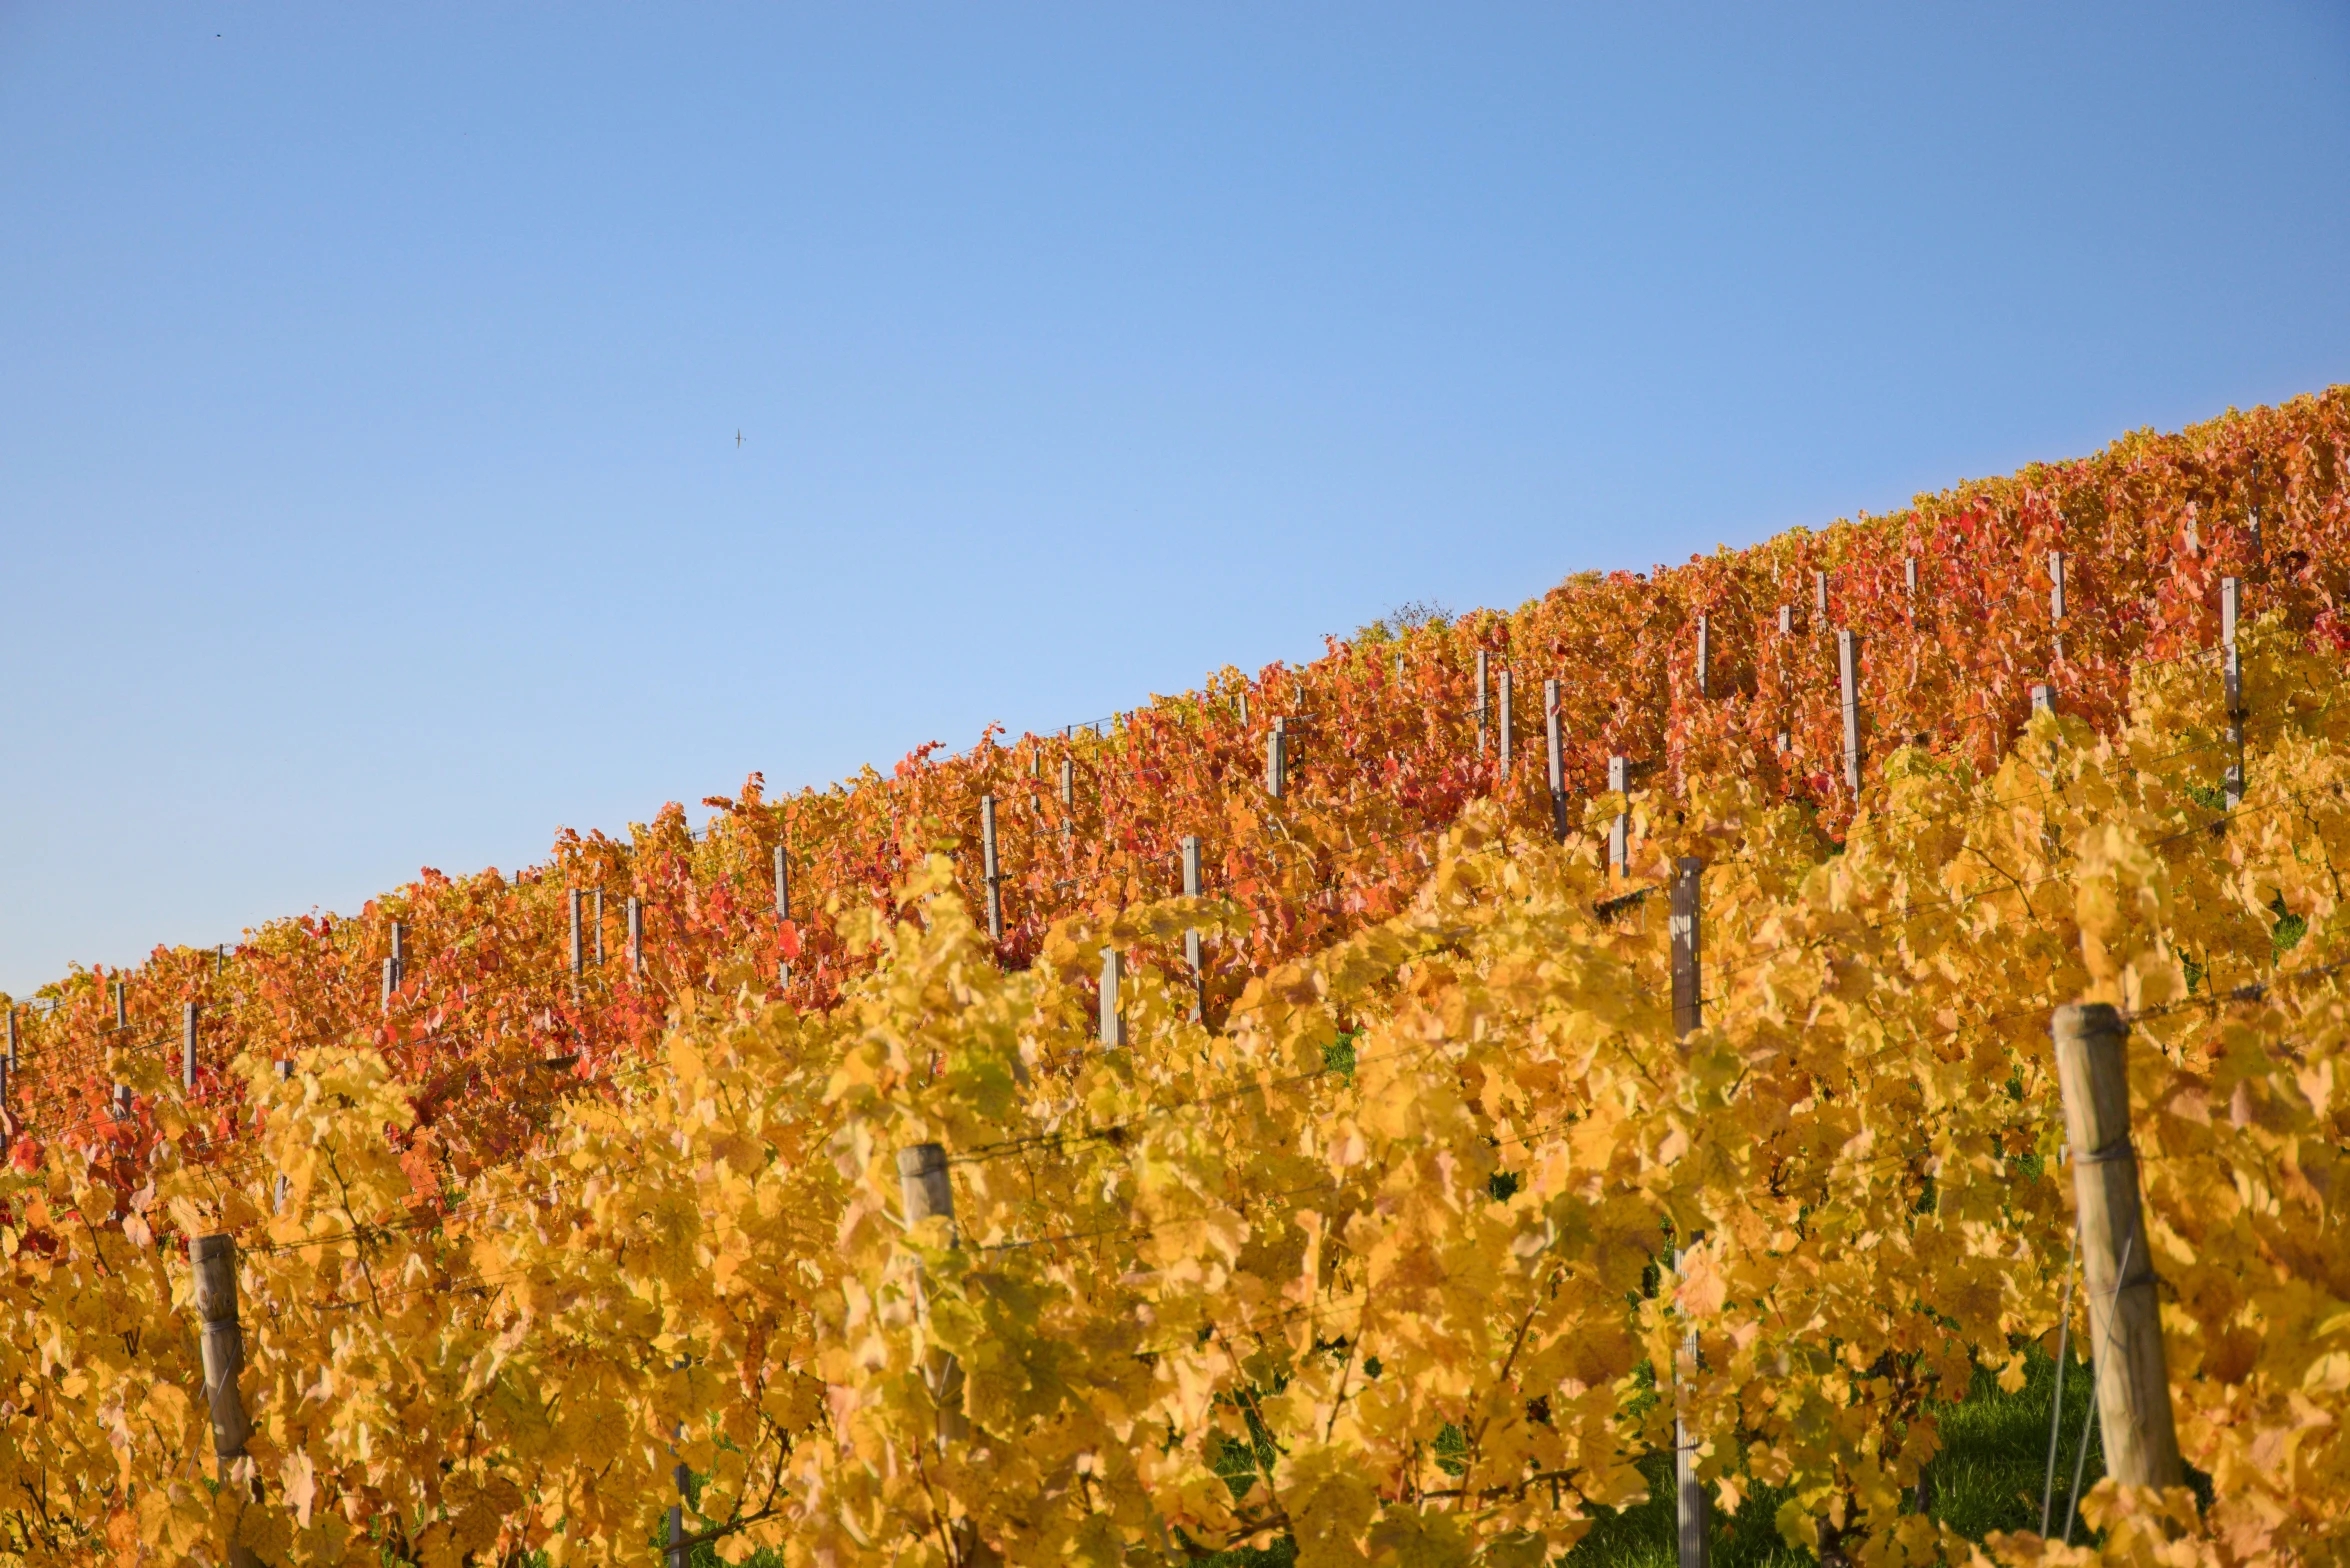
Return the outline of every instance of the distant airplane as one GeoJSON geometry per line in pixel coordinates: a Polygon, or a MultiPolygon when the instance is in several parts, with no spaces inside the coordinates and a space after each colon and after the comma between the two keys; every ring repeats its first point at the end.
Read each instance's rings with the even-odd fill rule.
{"type": "Polygon", "coordinates": [[[736,438],[738,449],[743,445],[743,435],[739,428],[736,438]]]}

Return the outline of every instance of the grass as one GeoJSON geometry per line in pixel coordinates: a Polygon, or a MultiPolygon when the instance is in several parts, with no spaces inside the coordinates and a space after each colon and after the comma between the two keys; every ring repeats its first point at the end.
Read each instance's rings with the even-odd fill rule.
{"type": "MultiPolygon", "coordinates": [[[[1990,1373],[1978,1370],[1966,1399],[1938,1408],[1943,1447],[1929,1467],[1930,1513],[1973,1539],[1995,1530],[2037,1530],[2048,1461],[2050,1402],[2056,1383],[2054,1362],[2035,1347],[2028,1354],[2025,1386],[2013,1395],[1999,1391],[1990,1373]]],[[[1562,1568],[1674,1568],[1674,1526],[1669,1456],[1659,1454],[1641,1465],[1652,1490],[1648,1501],[1619,1511],[1602,1511],[1590,1533],[1558,1561],[1562,1568]]],[[[1813,1553],[1789,1546],[1778,1537],[1773,1516],[1786,1494],[1766,1488],[1751,1493],[1735,1516],[1716,1515],[1712,1560],[1717,1568],[1792,1568],[1817,1562],[1813,1553]]],[[[2052,1530],[2061,1530],[2074,1467],[2092,1395],[2089,1368],[2068,1357],[2052,1511],[2052,1530]]],[[[1214,1568],[1293,1568],[1295,1544],[1280,1539],[1263,1548],[1232,1550],[1203,1560],[1214,1568]]],[[[2082,1491],[2104,1475],[2092,1419],[2082,1491]]],[[[693,1568],[720,1568],[715,1551],[705,1544],[692,1553],[693,1568]]],[[[778,1562],[781,1554],[760,1553],[751,1568],[778,1562]]],[[[2075,1530],[2076,1543],[2089,1539],[2086,1530],[2075,1530]]],[[[2190,1477],[2207,1496],[2202,1477],[2190,1477]]]]}
{"type": "MultiPolygon", "coordinates": [[[[1974,1539],[1994,1530],[2039,1529],[2041,1492],[2047,1475],[2050,1402],[2056,1385],[2055,1364],[2036,1348],[2029,1355],[2025,1387],[2011,1395],[1998,1389],[1990,1373],[1979,1370],[1966,1399],[1937,1409],[1943,1446],[1928,1468],[1931,1515],[1974,1539]]],[[[1562,1559],[1568,1568],[1670,1568],[1675,1561],[1669,1456],[1659,1456],[1643,1466],[1653,1490],[1648,1502],[1602,1517],[1589,1535],[1562,1559]]],[[[1712,1559],[1717,1568],[1788,1568],[1817,1561],[1811,1552],[1788,1546],[1776,1532],[1773,1517],[1786,1493],[1758,1488],[1732,1517],[1717,1517],[1712,1559]]],[[[2091,1375],[2086,1365],[2068,1357],[2051,1529],[2060,1529],[2091,1394],[2091,1375]]],[[[2084,1491],[2104,1474],[2099,1445],[2092,1434],[2082,1485],[2084,1491]]]]}
{"type": "MultiPolygon", "coordinates": [[[[2050,1402],[2056,1385],[2055,1364],[2036,1348],[2029,1353],[2026,1384],[2014,1395],[2000,1391],[1988,1372],[1978,1371],[1967,1398],[1938,1409],[1943,1447],[1929,1467],[1930,1513],[1973,1539],[1995,1530],[2039,1529],[2042,1488],[2047,1475],[2050,1402]]],[[[1602,1511],[1590,1533],[1559,1561],[1565,1568],[1673,1568],[1675,1556],[1670,1457],[1659,1454],[1641,1465],[1652,1490],[1648,1501],[1619,1511],[1602,1511]]],[[[1773,1518],[1786,1493],[1758,1488],[1732,1517],[1717,1514],[1711,1559],[1717,1568],[1792,1568],[1817,1562],[1814,1554],[1781,1541],[1773,1518]]],[[[2069,1358],[2063,1401],[2063,1431],[2058,1446],[2052,1530],[2060,1530],[2091,1397],[2091,1375],[2085,1364],[2069,1358]]],[[[1228,1552],[1206,1560],[1216,1568],[1290,1568],[1295,1548],[1283,1540],[1266,1549],[1228,1552]]],[[[2104,1475],[2092,1421],[2082,1491],[2104,1475]]],[[[2076,1530],[2075,1542],[2088,1540],[2086,1530],[2076,1530]]]]}

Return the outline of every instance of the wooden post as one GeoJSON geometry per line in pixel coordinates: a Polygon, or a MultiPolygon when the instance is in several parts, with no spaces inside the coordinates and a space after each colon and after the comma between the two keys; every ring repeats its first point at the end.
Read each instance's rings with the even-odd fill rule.
{"type": "Polygon", "coordinates": [[[1904,558],[1905,591],[1914,606],[1917,593],[1918,582],[1917,561],[1913,555],[1904,558]]]}
{"type": "Polygon", "coordinates": [[[2241,592],[2240,579],[2230,575],[2221,581],[2223,683],[2228,737],[2228,748],[2224,786],[2227,809],[2234,810],[2242,801],[2246,782],[2244,728],[2248,713],[2244,700],[2240,649],[2237,642],[2241,592]]]}
{"type": "Polygon", "coordinates": [[[605,963],[604,928],[604,890],[600,887],[591,891],[593,934],[592,959],[594,966],[601,970],[605,963]]]}
{"type": "Polygon", "coordinates": [[[1120,992],[1122,977],[1122,956],[1115,947],[1103,947],[1101,951],[1101,969],[1099,1015],[1099,1043],[1106,1048],[1122,1047],[1126,1042],[1126,1029],[1120,1006],[1120,992]]]}
{"type": "Polygon", "coordinates": [[[2052,632],[2052,661],[2061,663],[2064,658],[2062,627],[2065,613],[2065,556],[2061,550],[2050,550],[2048,554],[2048,569],[2051,582],[2050,605],[2052,632]]]}
{"type": "Polygon", "coordinates": [[[1477,752],[1481,760],[1487,752],[1489,653],[1485,650],[1478,650],[1475,656],[1475,686],[1477,738],[1477,752]]]}
{"type": "Polygon", "coordinates": [[[388,956],[380,961],[380,984],[379,1011],[387,1017],[398,985],[396,960],[388,956]]]}
{"type": "Polygon", "coordinates": [[[2031,712],[2036,715],[2045,712],[2053,712],[2052,687],[2044,683],[2031,685],[2030,690],[2031,712]]]}
{"type": "MultiPolygon", "coordinates": [[[[933,1217],[947,1220],[950,1246],[959,1246],[947,1157],[941,1144],[925,1143],[901,1149],[896,1156],[905,1224],[910,1229],[933,1217]]],[[[962,1406],[963,1374],[956,1357],[949,1353],[932,1348],[924,1366],[923,1378],[933,1395],[937,1413],[937,1441],[940,1449],[967,1436],[967,1419],[962,1406]]],[[[918,1268],[916,1276],[917,1312],[927,1321],[926,1283],[918,1268]]]]}
{"type": "Polygon", "coordinates": [[[772,851],[775,914],[779,920],[791,920],[790,858],[787,846],[779,842],[772,851]]]}
{"type": "MultiPolygon", "coordinates": [[[[242,1340],[238,1312],[235,1245],[232,1237],[224,1234],[189,1239],[194,1278],[193,1300],[200,1322],[200,1359],[214,1443],[217,1479],[226,1486],[235,1462],[244,1457],[251,1428],[242,1404],[238,1381],[242,1365],[242,1340]]],[[[260,1568],[260,1558],[248,1547],[232,1544],[227,1550],[227,1568],[260,1568]]],[[[258,1501],[258,1480],[253,1494],[258,1501]]]]}
{"type": "Polygon", "coordinates": [[[628,898],[626,908],[627,935],[631,975],[641,975],[643,959],[643,906],[641,897],[633,895],[628,898]]]}
{"type": "Polygon", "coordinates": [[[1061,761],[1059,781],[1059,795],[1061,803],[1065,808],[1074,807],[1074,772],[1073,759],[1065,755],[1061,761]]]}
{"type": "Polygon", "coordinates": [[[2074,1181],[2099,1413],[2108,1473],[2124,1485],[2170,1487],[2182,1485],[2182,1466],[2173,1421],[2156,1290],[2157,1279],[2142,1214],[2136,1153],[2130,1139],[2130,1102],[2125,1060],[2126,1024],[2110,1004],[2090,1003],[2058,1008],[2051,1022],[2074,1181]]]}
{"type": "Polygon", "coordinates": [[[394,966],[395,984],[405,984],[405,922],[393,921],[390,926],[390,956],[394,966]]]}
{"type": "Polygon", "coordinates": [[[1710,698],[1709,667],[1709,617],[1702,614],[1697,617],[1696,662],[1696,686],[1699,699],[1710,698]]]}
{"type": "Polygon", "coordinates": [[[1552,800],[1555,836],[1559,842],[1565,842],[1568,833],[1567,804],[1564,782],[1562,738],[1558,680],[1554,678],[1545,681],[1544,698],[1548,784],[1552,800]]]}
{"type": "Polygon", "coordinates": [[[218,1479],[225,1483],[236,1460],[243,1457],[251,1429],[242,1404],[238,1382],[242,1364],[242,1346],[234,1238],[224,1233],[190,1239],[190,1254],[194,1275],[194,1304],[201,1324],[200,1350],[205,1392],[213,1434],[218,1479]]]}
{"type": "Polygon", "coordinates": [[[1792,635],[1792,606],[1788,604],[1783,604],[1778,607],[1778,631],[1783,636],[1792,635]]]}
{"type": "Polygon", "coordinates": [[[1506,781],[1511,773],[1513,752],[1512,673],[1506,666],[1498,672],[1498,715],[1497,724],[1499,777],[1506,781]]]}
{"type": "MultiPolygon", "coordinates": [[[[274,1182],[273,1213],[282,1213],[290,1189],[290,1179],[281,1169],[274,1182]]],[[[280,1059],[273,1062],[276,1077],[282,1083],[291,1081],[296,1063],[286,1059],[280,1059]]]]}
{"type": "Polygon", "coordinates": [[[1702,998],[1700,988],[1701,942],[1699,898],[1704,860],[1693,857],[1680,857],[1675,862],[1669,925],[1673,1026],[1677,1037],[1685,1037],[1702,1026],[1702,998]]]}
{"type": "Polygon", "coordinates": [[[1266,791],[1272,799],[1284,798],[1287,771],[1286,718],[1277,716],[1273,719],[1267,742],[1266,791]]]}
{"type": "Polygon", "coordinates": [[[981,824],[984,896],[987,926],[991,942],[1000,944],[1002,940],[1002,913],[997,839],[996,802],[992,794],[983,795],[981,802],[981,824]]]}
{"type": "Polygon", "coordinates": [[[1848,629],[1837,632],[1846,784],[1856,797],[1861,787],[1861,749],[1858,696],[1858,674],[1859,640],[1857,633],[1848,629]]]}
{"type": "Polygon", "coordinates": [[[198,1062],[199,1004],[190,1000],[183,1005],[183,1034],[182,1067],[183,1091],[192,1092],[195,1086],[198,1062]]]}
{"type": "MultiPolygon", "coordinates": [[[[1194,1021],[1204,1021],[1204,969],[1201,936],[1197,928],[1187,928],[1185,935],[1185,959],[1193,978],[1194,997],[1192,1015],[1194,1021]]],[[[1198,836],[1186,835],[1180,841],[1183,895],[1189,899],[1201,896],[1201,846],[1198,836]]]]}
{"type": "Polygon", "coordinates": [[[223,943],[216,948],[216,976],[225,974],[227,959],[227,944],[223,943]]]}
{"type": "Polygon", "coordinates": [[[1813,574],[1815,591],[1815,625],[1821,628],[1827,627],[1828,605],[1828,573],[1824,570],[1815,570],[1813,574]]]}
{"type": "MultiPolygon", "coordinates": [[[[115,1009],[115,1030],[128,1031],[126,982],[117,979],[112,986],[115,1009]]],[[[132,1092],[127,1085],[116,1084],[113,1089],[112,1103],[113,1113],[117,1120],[127,1120],[132,1112],[132,1092]]]]}
{"type": "Polygon", "coordinates": [[[17,1011],[12,1003],[7,1009],[6,1032],[6,1064],[11,1074],[18,1070],[20,1038],[17,1011]]]}
{"type": "Polygon", "coordinates": [[[1237,695],[1237,710],[1239,723],[1245,729],[1250,723],[1249,695],[1245,685],[1237,695]]]}
{"type": "Polygon", "coordinates": [[[569,967],[575,981],[584,973],[584,932],[582,891],[575,887],[567,889],[569,932],[569,967]]]}
{"type": "MultiPolygon", "coordinates": [[[[1686,1333],[1675,1364],[1675,1477],[1677,1561],[1681,1568],[1706,1568],[1709,1558],[1708,1504],[1697,1469],[1696,1444],[1686,1419],[1686,1401],[1698,1367],[1698,1340],[1694,1325],[1686,1333]]],[[[1701,964],[1702,960],[1700,892],[1704,861],[1693,856],[1676,859],[1671,890],[1669,929],[1672,1023],[1677,1038],[1686,1038],[1702,1026],[1701,964]]],[[[1679,1270],[1682,1251],[1676,1248],[1675,1269],[1679,1270]]]]}
{"type": "MultiPolygon", "coordinates": [[[[1609,868],[1618,877],[1628,875],[1628,810],[1619,810],[1611,827],[1609,841],[1609,868]]],[[[1617,755],[1610,758],[1608,768],[1608,789],[1621,795],[1628,791],[1626,758],[1617,755]]]]}

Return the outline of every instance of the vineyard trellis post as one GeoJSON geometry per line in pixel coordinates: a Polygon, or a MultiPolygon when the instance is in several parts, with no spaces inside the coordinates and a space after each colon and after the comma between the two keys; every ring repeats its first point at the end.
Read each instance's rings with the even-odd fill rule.
{"type": "Polygon", "coordinates": [[[1859,635],[1850,629],[1841,629],[1837,634],[1845,777],[1848,790],[1857,798],[1860,789],[1862,760],[1858,692],[1859,635]]]}
{"type": "MultiPolygon", "coordinates": [[[[1698,1341],[1694,1324],[1686,1332],[1674,1366],[1674,1458],[1677,1559],[1680,1568],[1707,1568],[1709,1557],[1708,1504],[1698,1472],[1694,1441],[1687,1418],[1687,1404],[1698,1365],[1698,1341]]],[[[1669,923],[1672,1025],[1677,1038],[1685,1039],[1702,1026],[1700,891],[1704,861],[1693,856],[1676,859],[1671,887],[1669,923]]],[[[1673,1262],[1677,1273],[1685,1250],[1677,1245],[1673,1262]]]]}
{"type": "Polygon", "coordinates": [[[1488,693],[1489,654],[1487,650],[1479,649],[1475,655],[1475,705],[1477,753],[1481,760],[1485,755],[1487,750],[1488,693]]]}
{"type": "Polygon", "coordinates": [[[1105,946],[1101,951],[1100,994],[1098,1028],[1099,1043],[1106,1048],[1117,1048],[1127,1043],[1120,996],[1123,966],[1121,953],[1115,946],[1105,946]]]}
{"type": "MultiPolygon", "coordinates": [[[[1074,763],[1071,757],[1064,755],[1060,762],[1059,783],[1059,797],[1063,808],[1072,808],[1074,804],[1074,763]]],[[[1067,830],[1064,824],[1065,835],[1067,830]]]]}
{"type": "Polygon", "coordinates": [[[981,798],[981,826],[984,894],[988,933],[992,943],[1000,944],[1003,937],[1003,924],[997,836],[996,801],[991,792],[981,798]]]}
{"type": "Polygon", "coordinates": [[[2047,683],[2035,683],[2030,688],[2030,710],[2033,715],[2053,712],[2053,688],[2047,683]]]}
{"type": "Polygon", "coordinates": [[[584,944],[583,897],[581,888],[571,887],[567,889],[569,955],[569,971],[576,984],[584,972],[585,949],[584,944]]]}
{"type": "MultiPolygon", "coordinates": [[[[233,1236],[218,1234],[190,1239],[194,1305],[200,1321],[200,1357],[219,1482],[226,1486],[236,1462],[244,1457],[251,1430],[238,1387],[244,1354],[238,1308],[237,1253],[233,1236]]],[[[259,1568],[259,1557],[249,1548],[232,1543],[227,1557],[231,1568],[259,1568]]]]}
{"type": "Polygon", "coordinates": [[[1513,760],[1512,672],[1506,666],[1498,672],[1497,687],[1497,734],[1498,776],[1505,782],[1510,776],[1513,760]]]}
{"type": "MultiPolygon", "coordinates": [[[[946,1152],[940,1143],[923,1143],[901,1149],[896,1156],[905,1225],[910,1229],[933,1217],[946,1220],[949,1247],[960,1247],[946,1152]]],[[[936,1445],[940,1454],[968,1437],[968,1420],[963,1408],[964,1373],[955,1354],[933,1347],[928,1350],[921,1376],[933,1397],[936,1414],[936,1445]]],[[[979,1552],[973,1523],[968,1518],[941,1522],[952,1544],[951,1561],[970,1564],[992,1554],[979,1552]]],[[[928,1327],[926,1280],[918,1261],[915,1270],[915,1300],[919,1320],[928,1327]]]]}
{"type": "Polygon", "coordinates": [[[2130,1137],[2130,1104],[2125,1055],[2127,1026],[2112,1004],[2092,1003],[2059,1007],[2050,1020],[2074,1181],[2099,1416],[2108,1473],[2125,1486],[2181,1486],[2183,1475],[2170,1398],[2153,1263],[2142,1211],[2137,1154],[2130,1137]]]}
{"type": "Polygon", "coordinates": [[[2237,577],[2228,576],[2221,579],[2221,620],[2224,700],[2226,712],[2228,746],[2224,784],[2225,804],[2230,811],[2241,805],[2246,785],[2244,726],[2248,715],[2244,701],[2241,658],[2237,635],[2240,612],[2241,584],[2237,577]]]}
{"type": "Polygon", "coordinates": [[[791,919],[790,861],[788,848],[780,843],[773,847],[772,858],[775,915],[780,922],[791,919]]]}
{"type": "Polygon", "coordinates": [[[682,1461],[673,1469],[672,1478],[678,1500],[671,1503],[666,1518],[665,1568],[690,1568],[691,1548],[687,1541],[683,1518],[684,1500],[690,1487],[690,1471],[682,1461]]]}
{"type": "MultiPolygon", "coordinates": [[[[273,1213],[282,1213],[290,1190],[290,1179],[281,1169],[275,1177],[273,1191],[273,1213]]],[[[276,1077],[282,1083],[290,1081],[294,1072],[295,1062],[280,1058],[273,1063],[276,1077]]]]}
{"type": "MultiPolygon", "coordinates": [[[[1628,874],[1628,810],[1619,809],[1611,825],[1608,844],[1609,868],[1613,874],[1620,877],[1628,874]]],[[[1625,757],[1613,754],[1608,763],[1608,789],[1619,796],[1628,793],[1628,771],[1625,757]]]]}
{"type": "Polygon", "coordinates": [[[1696,687],[1698,698],[1703,699],[1710,698],[1710,636],[1709,617],[1701,613],[1696,619],[1696,687]]]}
{"type": "Polygon", "coordinates": [[[398,987],[396,960],[387,955],[380,964],[379,1011],[388,1017],[394,995],[398,987]]]}
{"type": "Polygon", "coordinates": [[[192,1092],[195,1086],[198,1062],[199,1004],[192,1000],[183,1004],[182,1076],[183,1090],[192,1092]]]}
{"type": "Polygon", "coordinates": [[[1815,626],[1826,629],[1829,610],[1828,573],[1824,569],[1813,572],[1815,594],[1814,598],[1815,626]]]}
{"type": "Polygon", "coordinates": [[[2063,551],[2051,549],[2047,556],[2048,572],[2051,584],[2049,602],[2052,633],[2052,661],[2061,663],[2064,658],[2062,628],[2065,615],[2065,573],[2066,559],[2063,551]]]}
{"type": "Polygon", "coordinates": [[[1268,795],[1277,800],[1284,798],[1287,768],[1287,747],[1286,718],[1275,716],[1268,731],[1265,788],[1268,795]]]}
{"type": "Polygon", "coordinates": [[[395,990],[405,983],[405,940],[407,927],[404,921],[396,920],[390,923],[390,957],[393,968],[393,983],[395,990]]]}
{"type": "MultiPolygon", "coordinates": [[[[1204,1021],[1205,986],[1201,936],[1196,926],[1185,930],[1185,960],[1192,977],[1193,995],[1192,1016],[1195,1021],[1204,1021]]],[[[1185,835],[1180,840],[1182,887],[1185,898],[1198,898],[1201,893],[1201,844],[1197,835],[1185,835]]]]}
{"type": "Polygon", "coordinates": [[[600,972],[605,964],[605,923],[604,890],[599,887],[591,891],[591,906],[593,931],[592,954],[592,963],[600,972]]]}
{"type": "MultiPolygon", "coordinates": [[[[117,979],[112,986],[115,1015],[115,1031],[128,1030],[127,1005],[127,982],[117,979]]],[[[112,1112],[117,1120],[127,1120],[132,1113],[132,1091],[128,1085],[117,1083],[112,1088],[112,1112]]]]}
{"type": "Polygon", "coordinates": [[[1548,785],[1553,809],[1554,831],[1557,841],[1565,843],[1568,833],[1567,802],[1565,793],[1560,705],[1559,680],[1553,678],[1545,680],[1544,695],[1548,785]]]}
{"type": "Polygon", "coordinates": [[[641,975],[643,964],[643,905],[641,897],[632,895],[628,898],[626,908],[627,936],[631,976],[641,975]]]}
{"type": "Polygon", "coordinates": [[[1778,631],[1783,636],[1791,636],[1793,631],[1792,622],[1792,606],[1788,604],[1780,604],[1778,608],[1778,631]]]}

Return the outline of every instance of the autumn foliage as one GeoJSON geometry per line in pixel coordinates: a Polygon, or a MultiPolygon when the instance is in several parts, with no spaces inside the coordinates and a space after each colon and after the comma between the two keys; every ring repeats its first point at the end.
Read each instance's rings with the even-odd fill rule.
{"type": "Polygon", "coordinates": [[[1718,1509],[1770,1496],[1785,1538],[1855,1562],[2326,1562],[2350,1547],[2350,1254],[2342,1235],[2350,749],[2337,604],[2350,589],[2350,393],[2337,390],[1649,574],[1576,578],[1521,608],[1337,644],[1313,665],[1220,676],[1090,732],[915,752],[891,774],[770,800],[754,778],[698,837],[675,806],[621,838],[566,833],[539,868],[417,880],[350,917],[273,924],[227,954],[164,948],[133,974],[78,973],[23,1005],[0,1214],[0,1559],[325,1563],[642,1560],[688,1466],[687,1530],[730,1560],[771,1548],[795,1563],[1122,1563],[1294,1538],[1301,1563],[1539,1564],[1646,1487],[1637,1462],[1671,1441],[1673,1369],[1718,1509]],[[1943,1403],[2055,1336],[2072,1226],[2047,1014],[2090,998],[2131,1014],[2134,1101],[2181,1443],[2213,1498],[2096,1492],[2101,1548],[1960,1540],[1909,1505],[1943,1403]],[[250,1455],[217,1477],[189,1313],[188,1237],[238,1237],[250,1455]],[[1704,859],[1703,1026],[1671,1026],[1660,883],[1678,856],[1704,859]],[[2219,579],[2243,580],[2248,786],[2231,810],[2217,645],[2219,579]],[[933,1142],[949,1155],[957,1221],[904,1225],[897,1152],[933,1142]],[[1863,780],[1846,788],[1832,630],[1860,633],[1863,780]],[[991,938],[977,842],[980,798],[996,801],[1004,930],[991,938]],[[1102,949],[1124,954],[1123,1046],[1100,1043],[1102,949]],[[1558,680],[1563,801],[1551,792],[1542,683],[1558,680]],[[1273,721],[1292,739],[1282,797],[1264,789],[1273,721]],[[1182,837],[1202,841],[1203,895],[1180,896],[1182,837]],[[187,1002],[203,1063],[191,1090],[177,1076],[187,1002]],[[1603,830],[1628,815],[1630,865],[1605,864],[1603,830]],[[628,962],[622,909],[645,908],[642,964],[628,962]],[[568,961],[573,891],[586,894],[581,970],[568,961]]]}

